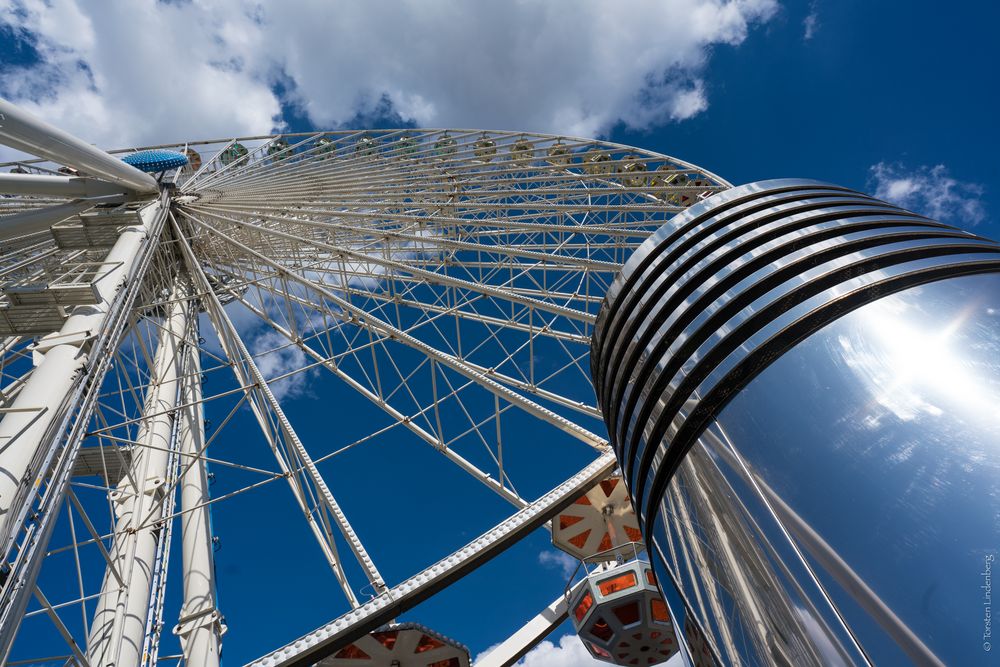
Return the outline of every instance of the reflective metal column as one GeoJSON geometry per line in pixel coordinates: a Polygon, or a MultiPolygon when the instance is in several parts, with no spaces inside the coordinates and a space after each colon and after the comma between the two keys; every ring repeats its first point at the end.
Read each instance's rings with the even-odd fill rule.
{"type": "Polygon", "coordinates": [[[674,581],[694,634],[699,627],[721,664],[981,664],[992,647],[987,614],[994,558],[1000,550],[1000,245],[844,188],[811,181],[779,180],[751,184],[720,193],[679,214],[635,252],[607,294],[592,340],[592,369],[602,409],[661,582],[674,581]]]}

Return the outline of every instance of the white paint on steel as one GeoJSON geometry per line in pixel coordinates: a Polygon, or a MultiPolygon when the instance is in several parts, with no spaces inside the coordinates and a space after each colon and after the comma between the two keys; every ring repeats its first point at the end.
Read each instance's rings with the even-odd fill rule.
{"type": "Polygon", "coordinates": [[[138,192],[153,193],[159,189],[155,179],[101,150],[45,122],[0,98],[0,142],[8,146],[76,169],[83,174],[98,177],[138,192]]]}
{"type": "MultiPolygon", "coordinates": [[[[355,251],[348,248],[311,240],[311,245],[330,251],[335,256],[409,273],[429,283],[446,285],[478,292],[546,312],[593,324],[597,316],[570,308],[523,296],[514,292],[486,284],[460,279],[418,268],[399,261],[380,258],[373,254],[355,251]]],[[[240,226],[246,229],[251,229],[297,242],[303,242],[303,238],[270,228],[261,226],[255,228],[241,221],[212,213],[202,208],[190,207],[203,215],[240,226]]],[[[200,221],[203,225],[222,235],[217,228],[200,221]]]]}
{"type": "Polygon", "coordinates": [[[474,667],[507,667],[514,664],[532,648],[564,622],[568,616],[568,605],[566,595],[561,595],[521,628],[475,663],[474,667]]]}
{"type": "Polygon", "coordinates": [[[27,478],[30,464],[35,457],[44,435],[66,399],[87,359],[90,337],[100,330],[108,313],[111,303],[122,288],[161,205],[157,202],[144,208],[137,217],[135,225],[126,226],[105,259],[105,265],[111,267],[94,285],[99,300],[96,305],[76,307],[59,332],[43,337],[36,347],[34,369],[9,410],[0,421],[0,448],[4,452],[0,463],[0,536],[8,536],[13,527],[7,525],[15,496],[22,485],[38,484],[37,480],[27,478]]]}
{"type": "MultiPolygon", "coordinates": [[[[123,285],[107,306],[97,332],[80,332],[65,339],[54,336],[35,345],[36,364],[53,346],[65,344],[86,345],[89,358],[85,368],[87,382],[75,381],[69,395],[55,405],[59,415],[47,418],[52,422],[36,449],[37,457],[31,466],[31,470],[48,470],[48,476],[36,478],[46,483],[21,486],[8,511],[2,540],[11,570],[0,593],[0,662],[7,660],[41,567],[62,500],[66,495],[76,499],[68,485],[75,457],[98,398],[100,386],[112,364],[111,351],[116,350],[124,335],[129,314],[150,263],[163,223],[163,200],[140,216],[147,229],[137,256],[129,262],[128,274],[117,283],[123,285]]],[[[81,515],[93,535],[93,529],[85,514],[81,515]]]]}
{"type": "Polygon", "coordinates": [[[120,195],[110,195],[98,197],[74,200],[68,203],[35,209],[2,217],[0,221],[0,241],[45,231],[55,224],[75,215],[88,211],[98,204],[111,203],[120,203],[124,201],[124,197],[120,195]]]}
{"type": "Polygon", "coordinates": [[[9,194],[22,194],[65,197],[89,197],[109,195],[124,195],[129,194],[128,190],[122,186],[93,178],[36,174],[9,174],[0,174],[0,193],[9,194]]]}
{"type": "Polygon", "coordinates": [[[358,325],[365,327],[382,336],[402,342],[444,365],[473,380],[488,390],[510,402],[516,404],[530,414],[555,426],[599,451],[605,451],[608,447],[607,440],[528,399],[479,373],[456,357],[438,350],[371,314],[363,311],[330,290],[271,260],[208,224],[184,215],[203,228],[209,230],[227,242],[275,269],[284,277],[297,283],[321,296],[358,319],[358,325]]]}
{"type": "Polygon", "coordinates": [[[178,399],[184,337],[189,327],[189,308],[180,289],[174,288],[173,301],[162,329],[144,405],[144,415],[156,415],[142,419],[136,441],[149,446],[140,448],[133,457],[129,475],[122,479],[112,497],[116,521],[111,555],[117,570],[125,578],[125,586],[120,586],[110,572],[106,574],[94,615],[87,649],[92,665],[141,665],[152,586],[157,545],[163,531],[156,519],[163,514],[165,505],[162,501],[169,473],[168,466],[173,445],[174,410],[178,399]]]}
{"type": "Polygon", "coordinates": [[[204,413],[202,399],[200,352],[194,344],[187,344],[184,351],[185,360],[181,390],[178,431],[178,447],[181,457],[182,476],[180,482],[181,491],[182,553],[184,601],[174,633],[180,636],[185,664],[206,667],[218,667],[221,653],[221,638],[225,629],[220,612],[217,607],[214,554],[210,520],[210,509],[206,504],[210,498],[206,465],[203,455],[205,444],[204,413]]]}
{"type": "MultiPolygon", "coordinates": [[[[202,269],[197,263],[189,244],[182,239],[181,248],[196,286],[205,293],[206,308],[228,358],[233,362],[233,371],[241,385],[247,388],[249,403],[278,462],[292,487],[296,498],[349,602],[355,607],[359,604],[341,563],[334,538],[325,517],[324,511],[332,517],[377,592],[385,590],[385,584],[376,567],[285,414],[235,327],[229,318],[202,269]],[[317,503],[315,514],[319,516],[319,522],[308,507],[298,472],[313,488],[317,503]],[[271,437],[272,427],[268,410],[277,422],[277,434],[285,446],[286,453],[279,448],[278,438],[271,437]]],[[[180,227],[175,224],[175,229],[180,237],[180,227]]]]}
{"type": "Polygon", "coordinates": [[[294,335],[287,329],[271,319],[262,311],[238,295],[237,298],[241,304],[264,320],[277,332],[288,340],[304,353],[345,382],[350,387],[379,407],[409,430],[482,483],[519,509],[529,504],[515,492],[508,488],[499,480],[475,466],[444,443],[438,437],[419,426],[411,415],[406,415],[395,409],[377,395],[342,370],[333,360],[326,358],[294,335]]]}
{"type": "MultiPolygon", "coordinates": [[[[220,427],[220,432],[246,399],[279,463],[280,473],[211,499],[205,481],[206,447],[200,403],[212,399],[200,396],[194,346],[172,357],[186,378],[176,412],[154,408],[142,421],[104,410],[97,415],[112,422],[87,432],[110,434],[125,421],[152,427],[176,418],[168,447],[146,447],[133,463],[142,490],[160,450],[170,471],[180,459],[181,518],[185,600],[177,627],[186,664],[217,665],[223,629],[216,598],[207,507],[230,497],[285,477],[354,609],[259,663],[309,665],[441,590],[525,537],[611,471],[615,463],[604,438],[563,413],[597,416],[585,393],[565,390],[567,382],[586,382],[586,348],[597,305],[626,252],[680,207],[671,196],[695,197],[726,186],[723,182],[697,188],[671,186],[665,175],[687,171],[686,163],[648,153],[650,180],[623,176],[626,158],[607,155],[614,145],[531,134],[538,147],[606,151],[599,174],[585,162],[525,161],[512,147],[525,136],[491,132],[501,151],[488,164],[476,160],[477,130],[380,132],[378,148],[358,132],[330,133],[331,149],[319,145],[317,134],[302,135],[301,150],[267,153],[277,138],[239,139],[248,155],[225,165],[215,147],[173,203],[185,234],[164,249],[179,252],[226,353],[220,363],[236,372],[240,401],[220,427]],[[276,376],[282,379],[321,366],[387,413],[391,424],[338,450],[315,452],[317,464],[401,425],[517,507],[516,513],[454,554],[388,590],[296,433],[249,350],[264,356],[231,321],[216,293],[224,291],[284,338],[274,350],[301,350],[306,361],[276,376]],[[596,449],[597,461],[533,503],[521,498],[507,472],[517,470],[510,432],[501,435],[501,417],[511,407],[596,449]],[[359,603],[337,557],[338,527],[373,585],[374,599],[359,603]],[[478,413],[470,397],[482,391],[492,395],[493,411],[478,413]],[[474,440],[486,446],[485,457],[468,459],[457,453],[474,440]],[[470,425],[460,424],[447,410],[466,416],[470,425]],[[554,371],[535,361],[552,357],[554,371]]],[[[86,402],[108,387],[89,389],[104,375],[72,375],[97,363],[97,349],[118,345],[118,313],[150,315],[149,305],[120,307],[132,291],[120,294],[106,324],[47,338],[35,351],[42,366],[68,347],[78,356],[60,365],[69,387],[43,405],[59,415],[46,432],[33,434],[34,448],[51,457],[68,425],[85,432],[90,416],[86,402]]],[[[160,617],[149,611],[149,586],[133,569],[157,569],[149,578],[155,591],[167,568],[147,554],[163,554],[163,537],[152,552],[142,546],[167,506],[133,494],[131,514],[142,520],[127,537],[123,516],[112,562],[122,563],[118,543],[132,561],[110,568],[115,596],[130,598],[115,608],[115,622],[124,629],[130,605],[146,619],[144,632],[117,629],[116,665],[130,664],[127,643],[153,638],[160,617]]],[[[565,611],[557,600],[490,657],[506,665],[537,642],[565,611]]],[[[89,183],[57,177],[53,180],[6,180],[12,187],[55,198],[89,183]]],[[[45,558],[47,536],[18,554],[34,566],[45,558]]],[[[64,147],[44,155],[74,167],[64,147]]],[[[32,505],[18,500],[16,529],[32,505]]],[[[55,602],[53,610],[86,600],[82,575],[80,600],[55,602]]],[[[8,200],[14,211],[40,200],[8,200]]],[[[49,554],[83,546],[74,539],[72,545],[52,548],[49,554]]],[[[132,359],[141,376],[149,359],[132,359]]],[[[31,572],[10,581],[35,583],[31,572]]],[[[7,614],[20,622],[24,605],[7,614]]],[[[24,470],[41,467],[37,454],[24,470]]],[[[163,388],[159,371],[152,387],[163,388]]]]}
{"type": "Polygon", "coordinates": [[[478,567],[541,525],[583,492],[611,473],[617,464],[613,453],[606,452],[569,479],[454,553],[354,610],[248,665],[256,667],[308,666],[333,651],[335,646],[342,645],[404,612],[441,588],[478,567]]]}

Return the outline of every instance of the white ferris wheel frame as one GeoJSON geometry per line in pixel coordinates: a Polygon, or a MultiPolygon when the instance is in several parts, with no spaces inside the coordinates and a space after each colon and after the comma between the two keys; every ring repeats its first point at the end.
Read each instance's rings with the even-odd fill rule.
{"type": "MultiPolygon", "coordinates": [[[[564,167],[562,153],[554,153],[546,174],[515,179],[512,185],[542,184],[525,192],[555,197],[548,208],[571,220],[600,211],[624,216],[647,210],[658,225],[682,207],[662,195],[702,195],[730,187],[726,181],[687,162],[617,144],[544,134],[452,129],[315,132],[162,145],[187,151],[201,145],[221,147],[174,190],[162,189],[152,177],[108,154],[0,100],[0,142],[39,156],[16,164],[29,174],[0,175],[0,191],[17,194],[6,204],[13,212],[0,219],[0,237],[28,255],[0,271],[4,275],[40,260],[38,236],[58,222],[103,205],[144,202],[134,224],[124,227],[103,261],[109,268],[96,283],[97,303],[69,317],[60,329],[31,345],[38,365],[3,399],[0,442],[11,443],[0,457],[0,537],[10,568],[0,596],[0,656],[7,659],[30,600],[35,599],[62,635],[78,664],[89,665],[101,641],[122,660],[120,645],[134,646],[126,662],[156,649],[152,619],[161,614],[172,520],[183,516],[185,604],[181,620],[187,660],[210,662],[222,632],[214,591],[207,513],[211,503],[205,480],[206,442],[196,319],[199,307],[207,314],[242,393],[238,405],[249,406],[351,609],[341,616],[251,663],[255,665],[306,665],[391,620],[499,554],[549,520],[618,466],[605,438],[564,416],[566,412],[600,418],[597,408],[546,390],[533,376],[522,379],[436,347],[375,311],[356,305],[348,272],[394,277],[524,307],[529,317],[505,319],[443,303],[418,304],[431,312],[528,333],[530,343],[539,333],[534,314],[577,322],[582,329],[540,332],[557,340],[585,345],[603,294],[548,292],[468,279],[435,270],[431,263],[390,251],[391,246],[421,249],[430,242],[419,226],[429,218],[405,210],[413,197],[391,185],[376,195],[386,204],[374,208],[364,182],[395,172],[392,163],[373,166],[365,139],[376,136],[385,155],[423,160],[411,177],[435,182],[422,206],[441,225],[469,222],[455,212],[470,185],[490,178],[440,166],[474,161],[485,140],[511,154],[495,171],[513,174],[529,171],[518,152],[524,141],[579,152],[584,149],[627,152],[590,176],[564,167]],[[387,584],[287,416],[224,305],[237,299],[317,367],[326,369],[515,508],[515,513],[450,555],[394,586],[387,584]],[[434,380],[440,368],[493,396],[496,406],[499,474],[483,470],[403,411],[346,371],[334,359],[306,344],[291,317],[283,323],[235,289],[212,281],[199,246],[228,252],[284,286],[279,297],[346,321],[378,339],[404,345],[427,359],[434,380]],[[159,438],[165,446],[145,445],[144,474],[108,550],[74,492],[71,480],[101,386],[108,374],[157,251],[169,236],[177,257],[169,296],[160,300],[164,322],[155,355],[149,354],[149,375],[138,440],[159,438]],[[74,602],[87,606],[81,578],[81,599],[53,605],[36,585],[57,516],[67,502],[86,524],[87,541],[100,549],[108,570],[99,601],[127,589],[124,612],[108,610],[110,634],[85,648],[76,643],[58,611],[74,602]],[[594,449],[593,461],[534,501],[521,496],[506,477],[499,435],[500,414],[511,405],[594,449]],[[318,264],[276,260],[267,249],[280,248],[290,257],[304,244],[337,261],[345,276],[336,289],[309,276],[318,264]],[[697,173],[710,184],[629,186],[628,164],[662,161],[666,173],[697,173]],[[384,252],[335,239],[387,217],[412,225],[380,231],[384,252]],[[343,540],[369,583],[370,600],[359,600],[336,545],[343,540]],[[579,201],[580,190],[560,200],[562,183],[584,184],[587,200],[579,201]],[[320,143],[324,137],[341,158],[334,173],[320,143]],[[87,176],[54,174],[48,163],[70,167],[87,176]],[[149,574],[130,581],[137,560],[148,565],[149,574]],[[592,203],[628,191],[632,200],[592,203]],[[353,223],[339,222],[336,213],[348,207],[353,223]],[[323,201],[336,185],[339,201],[323,201]],[[47,470],[45,484],[31,483],[47,470]],[[203,584],[187,586],[195,573],[203,584]],[[173,505],[179,487],[181,511],[173,505]],[[418,137],[417,149],[403,142],[418,137]]],[[[432,241],[437,252],[501,253],[528,266],[557,261],[557,269],[614,273],[621,263],[575,251],[569,238],[557,247],[498,246],[486,235],[461,239],[441,235],[432,241]]],[[[555,234],[567,226],[531,215],[500,215],[518,208],[504,200],[521,196],[517,188],[492,191],[474,206],[505,234],[555,234]]],[[[562,595],[481,662],[485,665],[512,664],[567,616],[562,595]]],[[[612,224],[584,227],[589,233],[619,234],[640,241],[652,230],[646,225],[612,224]]],[[[18,336],[8,336],[3,351],[14,349],[18,336]]],[[[434,406],[446,390],[435,386],[434,406]]]]}

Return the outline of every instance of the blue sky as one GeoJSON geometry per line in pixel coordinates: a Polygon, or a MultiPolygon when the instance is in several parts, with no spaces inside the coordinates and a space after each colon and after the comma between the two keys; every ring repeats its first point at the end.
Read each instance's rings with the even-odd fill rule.
{"type": "Polygon", "coordinates": [[[927,173],[939,165],[958,183],[952,191],[979,202],[975,215],[959,215],[962,204],[957,200],[944,217],[951,222],[997,238],[995,199],[1000,184],[995,153],[1000,141],[1000,131],[993,121],[999,105],[991,63],[997,62],[998,50],[991,31],[1000,11],[993,3],[960,3],[945,10],[939,3],[919,2],[854,2],[792,3],[763,29],[754,32],[739,48],[718,48],[713,53],[708,80],[710,108],[692,119],[645,134],[615,132],[613,136],[627,143],[654,143],[716,171],[735,183],[782,176],[812,177],[874,193],[880,186],[878,164],[884,179],[912,178],[928,185],[927,190],[902,201],[922,212],[939,213],[928,205],[943,195],[942,184],[927,173]],[[803,16],[816,15],[812,38],[804,39],[803,16]]]}
{"type": "MultiPolygon", "coordinates": [[[[109,147],[268,132],[355,126],[431,125],[588,133],[662,152],[702,165],[736,184],[775,177],[812,177],[871,192],[980,234],[1000,239],[996,63],[1000,61],[995,32],[1000,10],[996,3],[864,2],[857,0],[623,3],[483,5],[458,11],[452,2],[343,4],[333,11],[302,1],[277,11],[237,0],[214,4],[137,2],[96,9],[69,0],[0,2],[0,94],[83,137],[109,147]]],[[[237,665],[340,613],[342,604],[331,583],[316,584],[309,567],[274,565],[289,551],[312,549],[304,532],[289,528],[262,541],[254,531],[256,516],[292,508],[278,492],[257,495],[238,513],[217,512],[216,525],[224,541],[219,557],[223,607],[232,627],[225,662],[237,665]],[[258,586],[275,589],[282,580],[290,585],[266,615],[252,608],[258,586]]],[[[465,642],[475,655],[497,642],[559,593],[562,573],[547,548],[547,537],[539,532],[492,566],[471,576],[468,591],[496,590],[496,579],[517,571],[524,576],[488,604],[467,605],[457,592],[407,615],[465,642]]],[[[407,549],[380,533],[371,538],[387,577],[395,583],[461,543],[462,531],[428,541],[414,525],[400,525],[407,549]]],[[[434,482],[450,489],[429,515],[436,521],[468,526],[492,526],[508,509],[450,470],[434,482]]],[[[392,520],[394,498],[372,493],[372,481],[333,474],[354,522],[369,525],[392,520]]],[[[307,438],[322,438],[332,426],[317,416],[317,396],[337,405],[344,390],[318,374],[309,390],[288,396],[288,412],[307,438]]],[[[529,665],[582,665],[578,643],[558,640],[529,660],[529,665]]],[[[416,470],[431,453],[393,441],[380,454],[416,470]]],[[[361,426],[338,414],[338,440],[363,434],[361,426]]],[[[424,492],[420,479],[395,489],[401,497],[424,492]]]]}

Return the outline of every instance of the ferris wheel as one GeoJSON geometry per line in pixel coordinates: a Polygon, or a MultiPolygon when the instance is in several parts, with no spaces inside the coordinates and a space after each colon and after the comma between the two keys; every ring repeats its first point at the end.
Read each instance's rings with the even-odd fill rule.
{"type": "Polygon", "coordinates": [[[340,600],[329,598],[323,623],[284,630],[286,645],[266,647],[257,664],[468,666],[465,648],[421,623],[416,605],[446,597],[482,565],[490,572],[494,596],[516,595],[516,576],[498,556],[545,528],[557,547],[609,577],[566,591],[566,578],[552,575],[552,604],[531,621],[491,619],[511,636],[488,659],[510,665],[568,616],[598,636],[586,646],[596,658],[615,660],[601,645],[624,627],[659,623],[642,642],[675,642],[667,608],[640,553],[642,538],[609,446],[589,369],[590,339],[605,293],[632,251],[675,214],[730,185],[698,166],[661,154],[595,140],[527,133],[450,129],[336,131],[194,141],[102,152],[2,102],[0,141],[37,157],[4,164],[0,203],[0,414],[0,536],[5,556],[0,611],[0,654],[12,664],[213,665],[223,644],[254,640],[236,624],[239,589],[252,584],[218,563],[247,547],[246,561],[278,555],[268,580],[254,582],[255,614],[280,616],[300,567],[318,589],[339,588],[340,600]],[[643,604],[600,620],[590,609],[605,598],[643,604]],[[468,507],[495,501],[481,516],[468,507]],[[380,566],[392,554],[392,573],[380,566]]]}

